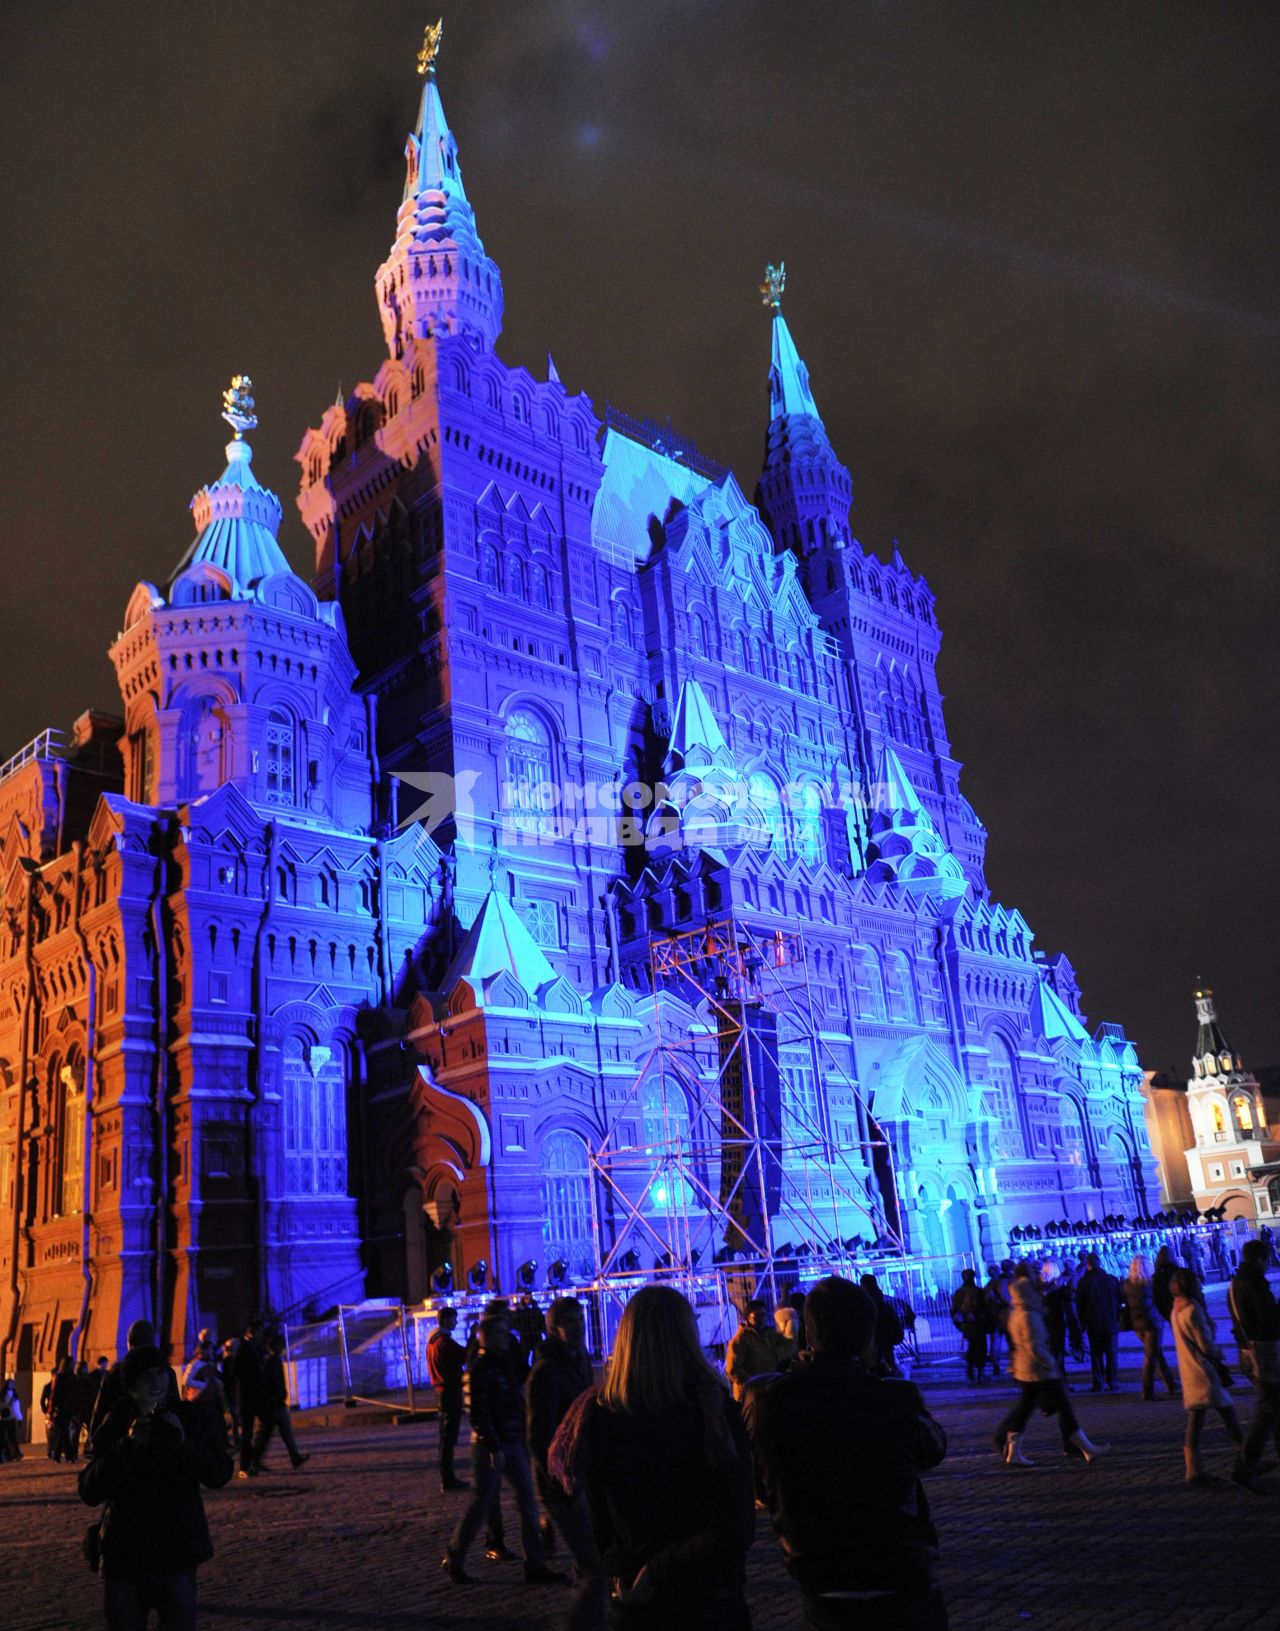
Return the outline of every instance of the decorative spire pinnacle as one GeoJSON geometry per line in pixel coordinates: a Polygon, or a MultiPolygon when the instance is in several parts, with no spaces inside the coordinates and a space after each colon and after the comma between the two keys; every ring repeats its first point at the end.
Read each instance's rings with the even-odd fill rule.
{"type": "Polygon", "coordinates": [[[782,295],[785,288],[786,278],[785,261],[775,265],[767,264],[764,279],[759,288],[764,306],[775,311],[780,310],[782,295]]]}
{"type": "Polygon", "coordinates": [[[223,393],[223,409],[221,417],[234,429],[236,441],[242,441],[245,432],[256,428],[259,422],[254,412],[255,404],[251,393],[252,381],[248,374],[236,374],[232,379],[230,386],[223,393]]]}
{"type": "Polygon", "coordinates": [[[439,53],[443,30],[443,19],[439,18],[434,25],[428,25],[425,30],[423,44],[417,58],[417,71],[420,76],[434,75],[436,59],[439,53]]]}

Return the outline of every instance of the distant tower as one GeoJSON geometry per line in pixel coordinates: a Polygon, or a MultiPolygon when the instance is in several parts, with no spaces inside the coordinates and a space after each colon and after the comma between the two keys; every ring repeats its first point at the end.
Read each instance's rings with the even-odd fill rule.
{"type": "Polygon", "coordinates": [[[1212,990],[1203,986],[1194,992],[1198,1026],[1192,1069],[1187,1088],[1190,1115],[1197,1142],[1186,1153],[1189,1175],[1196,1204],[1202,1211],[1225,1205],[1228,1218],[1270,1214],[1271,1206],[1264,1175],[1253,1176],[1257,1170],[1280,1157],[1280,1144],[1270,1136],[1260,1085],[1229,1044],[1216,1013],[1212,990]]]}

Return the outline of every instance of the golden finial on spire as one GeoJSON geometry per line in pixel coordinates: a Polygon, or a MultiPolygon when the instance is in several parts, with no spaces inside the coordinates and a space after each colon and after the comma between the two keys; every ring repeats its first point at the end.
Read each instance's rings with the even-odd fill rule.
{"type": "Polygon", "coordinates": [[[230,387],[224,391],[222,417],[232,426],[237,441],[242,440],[245,432],[254,429],[259,422],[254,412],[255,403],[251,392],[253,383],[247,374],[236,374],[232,379],[230,387]]]}
{"type": "Polygon", "coordinates": [[[439,18],[434,25],[428,25],[425,30],[423,44],[417,58],[417,72],[423,76],[434,72],[435,61],[439,52],[443,29],[443,19],[439,18]]]}
{"type": "Polygon", "coordinates": [[[782,295],[785,287],[786,277],[785,261],[775,265],[770,264],[766,266],[764,281],[759,285],[762,302],[765,306],[774,310],[780,309],[782,295]]]}

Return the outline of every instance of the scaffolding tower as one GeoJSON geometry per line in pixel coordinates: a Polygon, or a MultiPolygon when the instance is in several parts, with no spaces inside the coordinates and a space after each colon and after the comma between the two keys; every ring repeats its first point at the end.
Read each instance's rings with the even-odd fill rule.
{"type": "Polygon", "coordinates": [[[859,1090],[850,1058],[841,1059],[824,1021],[801,931],[757,928],[731,912],[692,930],[653,937],[649,948],[655,1042],[613,1111],[605,1136],[591,1153],[597,1288],[623,1302],[637,1284],[659,1278],[679,1286],[699,1310],[706,1341],[717,1341],[745,1299],[759,1295],[776,1302],[795,1282],[827,1273],[849,1273],[873,1251],[902,1256],[891,1151],[859,1090]]]}

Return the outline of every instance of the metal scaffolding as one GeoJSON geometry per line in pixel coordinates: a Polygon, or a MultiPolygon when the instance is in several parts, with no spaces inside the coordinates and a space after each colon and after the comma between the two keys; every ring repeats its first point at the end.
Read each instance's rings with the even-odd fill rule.
{"type": "Polygon", "coordinates": [[[597,1287],[625,1295],[643,1280],[670,1279],[707,1313],[707,1326],[732,1316],[732,1306],[757,1293],[775,1301],[793,1281],[828,1272],[848,1273],[874,1249],[902,1256],[890,1153],[853,1078],[851,1059],[841,1059],[826,1032],[801,931],[757,929],[731,913],[690,931],[655,937],[649,949],[655,1040],[592,1155],[597,1287]],[[851,1217],[868,1233],[849,1234],[851,1217]]]}

